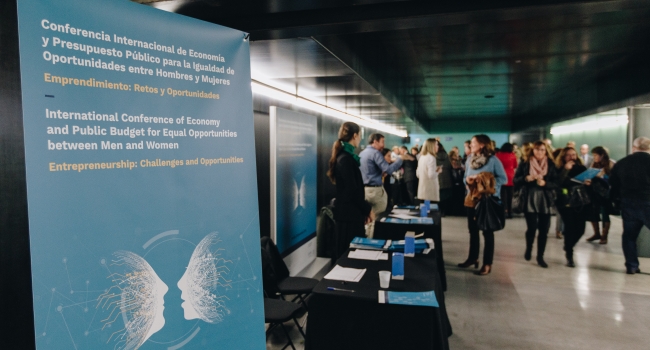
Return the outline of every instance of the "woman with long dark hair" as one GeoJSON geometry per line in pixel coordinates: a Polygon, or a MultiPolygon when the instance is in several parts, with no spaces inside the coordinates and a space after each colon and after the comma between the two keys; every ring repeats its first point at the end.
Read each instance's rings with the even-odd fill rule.
{"type": "Polygon", "coordinates": [[[334,142],[327,175],[336,187],[336,197],[334,214],[337,230],[335,259],[339,257],[349,246],[350,241],[355,237],[365,237],[364,225],[374,220],[374,215],[370,204],[365,201],[364,185],[359,166],[360,162],[359,156],[354,153],[355,148],[359,146],[361,139],[359,126],[352,122],[345,122],[341,127],[338,134],[338,139],[334,142]]]}
{"type": "Polygon", "coordinates": [[[402,179],[405,185],[406,192],[403,198],[404,203],[408,205],[416,205],[415,199],[417,194],[418,183],[418,179],[416,173],[418,165],[418,161],[415,156],[411,155],[408,151],[408,149],[405,145],[400,147],[400,152],[402,159],[402,167],[404,172],[402,179]]]}
{"type": "Polygon", "coordinates": [[[537,264],[544,268],[549,267],[543,258],[545,250],[548,232],[550,227],[551,215],[554,204],[555,190],[557,186],[557,172],[549,147],[542,141],[538,141],[533,144],[532,152],[528,156],[526,162],[522,162],[518,167],[513,182],[515,187],[522,190],[522,199],[524,203],[524,213],[527,225],[526,236],[526,250],[524,255],[526,260],[530,260],[536,231],[540,230],[537,239],[537,264]]]}
{"type": "Polygon", "coordinates": [[[586,206],[581,208],[572,208],[568,206],[569,202],[569,198],[572,188],[581,185],[571,179],[585,171],[586,167],[582,163],[581,159],[574,148],[566,147],[561,151],[556,160],[556,166],[558,170],[558,177],[557,200],[556,205],[564,224],[564,248],[567,261],[566,266],[571,267],[575,267],[573,256],[573,249],[576,244],[584,233],[588,211],[591,210],[590,206],[586,206]]]}
{"type": "Polygon", "coordinates": [[[441,167],[438,177],[439,178],[440,194],[440,211],[443,218],[449,211],[453,188],[453,171],[450,159],[443,145],[437,140],[438,149],[435,155],[436,159],[436,164],[441,167]]]}
{"type": "MultiPolygon", "coordinates": [[[[471,184],[475,182],[479,174],[484,173],[491,173],[496,180],[494,196],[500,197],[500,187],[507,182],[507,177],[502,164],[494,155],[494,150],[491,140],[487,135],[480,134],[474,136],[470,142],[470,155],[467,160],[466,166],[465,179],[465,184],[471,184]]],[[[464,268],[474,265],[477,269],[480,245],[479,230],[475,217],[475,207],[467,207],[468,228],[470,235],[470,243],[468,259],[464,262],[457,265],[464,268]]],[[[483,234],[485,242],[484,246],[483,265],[477,275],[486,275],[490,273],[493,261],[494,249],[494,231],[484,231],[483,234]]]]}
{"type": "MultiPolygon", "coordinates": [[[[586,240],[590,242],[598,240],[600,244],[607,244],[607,238],[611,223],[609,215],[611,214],[613,208],[608,198],[594,195],[593,211],[589,221],[590,221],[595,234],[586,240]],[[602,217],[602,236],[599,228],[599,221],[601,221],[601,215],[602,217]]],[[[591,150],[593,161],[590,168],[601,169],[597,176],[607,182],[611,173],[611,170],[615,163],[615,161],[610,159],[609,154],[606,148],[601,146],[597,146],[591,150]]]]}

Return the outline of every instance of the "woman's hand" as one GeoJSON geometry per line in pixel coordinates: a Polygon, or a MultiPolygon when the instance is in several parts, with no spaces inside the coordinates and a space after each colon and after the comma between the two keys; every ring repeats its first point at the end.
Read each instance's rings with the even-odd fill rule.
{"type": "Polygon", "coordinates": [[[589,186],[591,185],[592,181],[589,179],[584,181],[584,185],[589,186]]]}
{"type": "Polygon", "coordinates": [[[574,165],[575,165],[575,161],[572,160],[568,162],[565,165],[565,169],[567,170],[571,170],[574,165]]]}
{"type": "Polygon", "coordinates": [[[537,178],[537,185],[541,187],[544,187],[546,183],[544,179],[543,181],[543,178],[539,178],[538,180],[537,178]]]}
{"type": "Polygon", "coordinates": [[[529,182],[535,181],[535,177],[532,175],[527,175],[525,178],[526,181],[529,182]]]}

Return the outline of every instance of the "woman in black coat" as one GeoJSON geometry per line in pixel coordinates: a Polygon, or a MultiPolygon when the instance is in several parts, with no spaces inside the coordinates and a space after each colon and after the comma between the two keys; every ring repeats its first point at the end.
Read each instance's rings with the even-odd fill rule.
{"type": "Polygon", "coordinates": [[[591,209],[590,205],[580,208],[575,208],[569,207],[569,197],[573,187],[582,185],[570,179],[578,175],[587,169],[583,164],[575,149],[571,147],[566,147],[561,151],[556,160],[556,164],[558,171],[558,182],[556,206],[564,223],[564,248],[567,261],[566,266],[571,267],[575,267],[573,256],[573,248],[585,232],[586,222],[591,209]]]}
{"type": "Polygon", "coordinates": [[[337,228],[337,236],[335,240],[335,258],[339,257],[349,246],[350,241],[355,237],[365,237],[365,230],[364,225],[374,220],[374,214],[371,209],[371,205],[365,201],[364,185],[359,167],[359,156],[354,153],[354,149],[358,147],[361,139],[359,126],[352,122],[345,122],[339,130],[338,139],[334,142],[327,175],[336,186],[336,198],[334,210],[334,217],[337,228]]]}
{"type": "Polygon", "coordinates": [[[513,181],[516,191],[520,191],[527,226],[525,259],[530,261],[536,231],[539,231],[537,238],[537,264],[544,268],[549,267],[544,260],[544,255],[550,223],[552,209],[554,205],[557,182],[558,172],[552,159],[552,155],[546,144],[542,141],[537,141],[529,152],[527,161],[520,163],[516,171],[513,181]]]}

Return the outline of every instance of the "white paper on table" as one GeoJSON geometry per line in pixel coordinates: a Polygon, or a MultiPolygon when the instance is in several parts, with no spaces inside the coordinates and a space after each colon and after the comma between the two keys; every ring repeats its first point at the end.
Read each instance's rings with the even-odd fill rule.
{"type": "Polygon", "coordinates": [[[388,253],[381,253],[378,258],[378,260],[388,260],[388,253]]]}
{"type": "Polygon", "coordinates": [[[371,250],[357,249],[353,251],[350,251],[348,256],[349,258],[365,260],[374,260],[374,261],[378,260],[380,255],[381,255],[382,251],[378,250],[371,250]]]}
{"type": "Polygon", "coordinates": [[[389,214],[390,217],[393,217],[403,219],[409,219],[418,218],[418,216],[415,216],[403,214],[389,214]]]}
{"type": "Polygon", "coordinates": [[[359,282],[365,273],[367,269],[362,269],[346,268],[336,265],[328,274],[324,276],[325,279],[346,281],[353,282],[359,282]]]}
{"type": "Polygon", "coordinates": [[[409,209],[393,209],[391,213],[392,214],[408,214],[412,211],[409,209]]]}

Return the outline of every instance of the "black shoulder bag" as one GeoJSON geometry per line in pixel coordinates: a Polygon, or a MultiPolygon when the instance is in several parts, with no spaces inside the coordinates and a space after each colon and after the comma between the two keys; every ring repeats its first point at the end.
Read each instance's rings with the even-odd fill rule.
{"type": "Polygon", "coordinates": [[[475,217],[479,229],[485,231],[497,231],[502,230],[505,226],[505,209],[500,199],[495,196],[483,195],[475,207],[475,217]]]}

